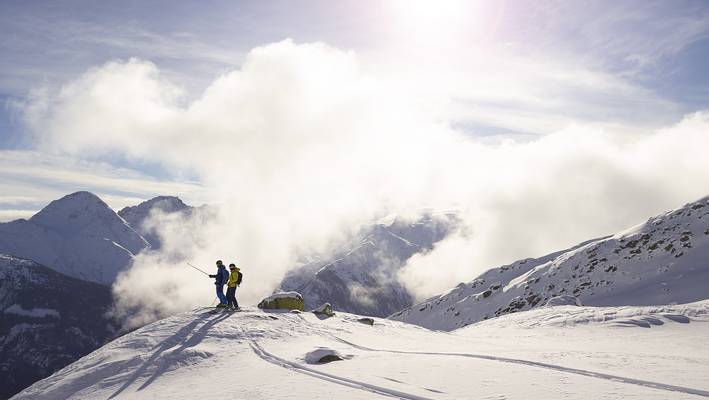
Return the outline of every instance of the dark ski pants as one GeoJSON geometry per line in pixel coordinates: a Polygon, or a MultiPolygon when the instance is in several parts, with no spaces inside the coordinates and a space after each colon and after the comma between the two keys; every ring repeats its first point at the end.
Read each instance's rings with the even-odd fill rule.
{"type": "Polygon", "coordinates": [[[226,294],[226,298],[228,303],[228,307],[238,308],[239,306],[235,296],[236,288],[237,287],[228,287],[227,290],[226,294]]]}
{"type": "Polygon", "coordinates": [[[222,285],[216,285],[216,294],[219,300],[220,304],[224,304],[225,305],[227,304],[227,300],[224,294],[224,286],[222,285]]]}

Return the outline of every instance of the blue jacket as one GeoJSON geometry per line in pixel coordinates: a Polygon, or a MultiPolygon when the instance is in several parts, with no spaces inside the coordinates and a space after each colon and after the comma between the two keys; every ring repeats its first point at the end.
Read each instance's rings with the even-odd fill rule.
{"type": "Polygon", "coordinates": [[[211,275],[209,275],[210,277],[215,278],[215,285],[220,286],[225,285],[229,276],[229,273],[223,265],[222,265],[218,267],[218,269],[217,274],[211,275]]]}

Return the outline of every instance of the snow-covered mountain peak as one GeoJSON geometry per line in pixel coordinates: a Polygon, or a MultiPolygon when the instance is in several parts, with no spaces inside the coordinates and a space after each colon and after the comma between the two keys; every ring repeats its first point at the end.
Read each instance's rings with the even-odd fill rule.
{"type": "Polygon", "coordinates": [[[52,202],[32,217],[31,216],[30,221],[40,226],[61,232],[76,232],[90,225],[96,224],[123,223],[113,210],[97,196],[92,193],[85,191],[75,192],[52,202]]]}
{"type": "Polygon", "coordinates": [[[33,260],[70,276],[105,284],[112,284],[119,271],[125,268],[136,254],[149,247],[149,243],[97,196],[88,192],[77,192],[52,202],[28,220],[18,220],[6,223],[0,223],[0,252],[15,256],[33,260]]]}
{"type": "Polygon", "coordinates": [[[632,240],[640,235],[641,236],[649,231],[657,230],[658,227],[672,229],[667,226],[673,225],[677,226],[683,224],[689,227],[694,219],[702,219],[705,214],[700,211],[709,209],[709,195],[696,201],[687,204],[680,208],[657,215],[650,218],[646,221],[642,223],[620,232],[612,237],[616,240],[632,240]]]}
{"type": "Polygon", "coordinates": [[[154,230],[144,225],[154,211],[160,211],[167,214],[178,213],[189,214],[194,208],[186,204],[179,198],[174,196],[159,196],[143,202],[137,205],[123,208],[117,214],[129,223],[128,224],[144,236],[154,249],[160,247],[160,239],[154,230]]]}
{"type": "Polygon", "coordinates": [[[145,201],[135,206],[129,206],[122,209],[117,213],[130,223],[135,222],[135,217],[139,216],[146,217],[152,209],[158,209],[166,213],[170,213],[182,211],[191,208],[187,205],[178,197],[174,196],[159,196],[145,201]]]}

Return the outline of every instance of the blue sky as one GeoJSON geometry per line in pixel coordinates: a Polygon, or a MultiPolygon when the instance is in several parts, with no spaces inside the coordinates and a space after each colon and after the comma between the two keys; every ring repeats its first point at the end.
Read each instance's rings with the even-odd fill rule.
{"type": "Polygon", "coordinates": [[[527,141],[578,124],[640,133],[678,123],[684,115],[709,108],[709,4],[705,1],[528,1],[452,2],[453,6],[431,6],[436,2],[318,1],[132,1],[110,2],[74,1],[3,1],[0,5],[0,146],[3,165],[41,164],[49,170],[66,169],[68,178],[1,170],[0,219],[25,216],[62,193],[88,188],[104,195],[115,208],[155,195],[176,193],[196,203],[209,200],[200,192],[203,176],[188,169],[176,172],[159,159],[138,157],[119,150],[71,152],[42,146],[25,121],[26,105],[39,93],[55,93],[90,70],[115,60],[141,59],[158,66],[161,76],[182,90],[181,104],[190,105],[218,76],[240,69],[251,49],[290,38],[296,43],[320,42],[357,55],[362,71],[401,86],[417,88],[419,96],[438,99],[446,104],[440,116],[468,136],[484,141],[508,138],[527,141]],[[134,186],[108,184],[103,179],[90,179],[92,169],[101,178],[112,177],[134,181],[134,186]]]}

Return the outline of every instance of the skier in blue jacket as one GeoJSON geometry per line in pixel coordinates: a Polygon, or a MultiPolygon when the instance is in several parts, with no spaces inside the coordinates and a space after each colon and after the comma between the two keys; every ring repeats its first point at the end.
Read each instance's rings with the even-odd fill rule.
{"type": "Polygon", "coordinates": [[[221,260],[216,261],[217,269],[217,273],[213,275],[209,275],[210,278],[214,278],[216,287],[216,294],[220,302],[217,308],[227,308],[227,301],[226,297],[224,293],[224,286],[227,282],[229,275],[229,273],[221,260]]]}

